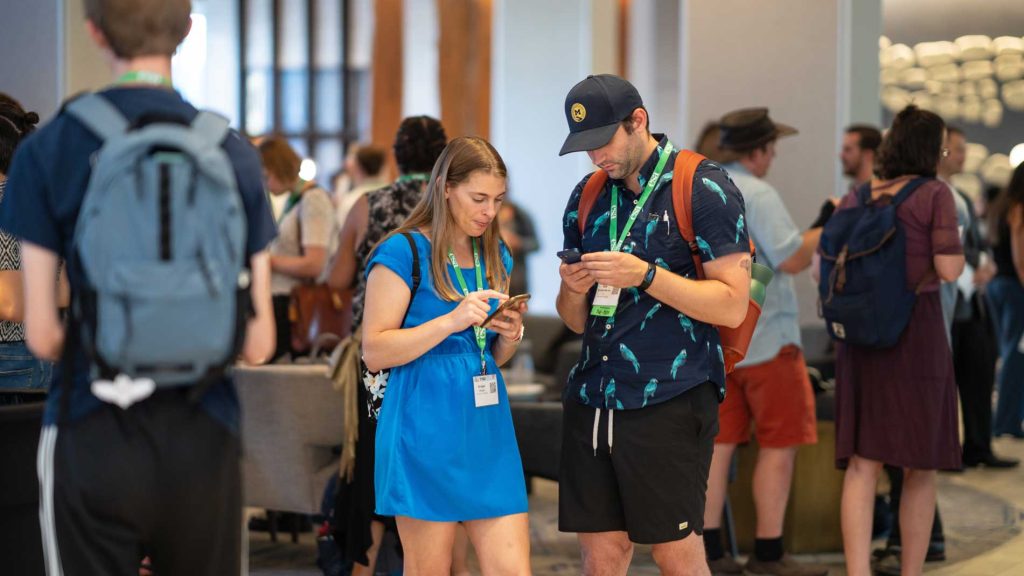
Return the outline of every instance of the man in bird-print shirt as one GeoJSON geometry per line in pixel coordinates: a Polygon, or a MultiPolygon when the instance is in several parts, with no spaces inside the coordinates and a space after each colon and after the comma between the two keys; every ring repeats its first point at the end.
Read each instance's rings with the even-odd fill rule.
{"type": "Polygon", "coordinates": [[[682,567],[696,567],[698,575],[706,569],[702,539],[706,482],[716,433],[718,405],[724,394],[725,376],[717,325],[735,326],[742,322],[748,307],[751,262],[742,197],[723,169],[705,160],[693,176],[692,221],[707,279],[697,281],[695,263],[679,231],[672,203],[672,180],[677,149],[667,137],[649,132],[648,114],[635,87],[615,75],[590,76],[571,89],[564,103],[570,133],[560,153],[584,151],[608,177],[581,227],[580,199],[589,176],[580,181],[571,195],[563,217],[564,247],[583,253],[581,262],[560,264],[561,285],[556,308],[569,328],[584,335],[582,355],[571,373],[565,395],[560,483],[560,530],[579,533],[585,574],[608,573],[626,574],[632,554],[632,543],[652,544],[654,558],[665,573],[675,573],[682,567]]]}

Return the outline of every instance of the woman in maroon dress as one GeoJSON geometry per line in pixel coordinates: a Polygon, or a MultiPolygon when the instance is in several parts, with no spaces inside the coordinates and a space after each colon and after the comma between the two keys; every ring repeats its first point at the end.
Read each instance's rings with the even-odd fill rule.
{"type": "MultiPolygon", "coordinates": [[[[897,210],[897,217],[906,237],[906,274],[909,289],[921,287],[909,322],[894,348],[879,349],[837,344],[836,411],[836,466],[846,469],[841,506],[841,520],[848,575],[870,576],[870,547],[875,486],[884,464],[905,468],[901,507],[902,567],[918,574],[923,567],[934,515],[936,470],[961,468],[961,456],[957,427],[957,400],[952,360],[940,306],[939,281],[956,281],[964,265],[953,195],[945,183],[933,179],[920,186],[897,210]]],[[[897,115],[879,151],[877,178],[871,181],[872,201],[888,202],[913,177],[934,177],[943,148],[944,122],[938,115],[909,106],[897,115]]],[[[857,196],[850,192],[837,210],[855,205],[857,196]]]]}

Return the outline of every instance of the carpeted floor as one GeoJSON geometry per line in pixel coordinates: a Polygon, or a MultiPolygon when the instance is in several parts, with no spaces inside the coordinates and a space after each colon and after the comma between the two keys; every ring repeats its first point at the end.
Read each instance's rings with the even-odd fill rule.
{"type": "MultiPolygon", "coordinates": [[[[1000,497],[972,486],[972,478],[986,479],[985,475],[1002,474],[1006,481],[1024,476],[1021,471],[988,471],[980,470],[958,475],[940,475],[939,499],[945,525],[948,558],[946,562],[927,565],[927,571],[952,568],[958,563],[984,554],[1003,545],[1020,534],[1020,510],[1000,497]]],[[[540,576],[578,574],[580,569],[578,549],[574,535],[560,533],[557,529],[557,485],[551,481],[536,480],[530,502],[531,553],[533,573],[540,576]]],[[[266,533],[251,533],[250,538],[250,574],[262,576],[312,576],[320,573],[314,564],[316,552],[312,534],[303,535],[298,544],[292,544],[286,535],[277,543],[270,542],[266,533]]],[[[647,547],[639,546],[636,551],[630,573],[643,576],[659,574],[647,547]]],[[[801,557],[801,558],[830,565],[834,576],[844,576],[841,553],[801,557]]]]}

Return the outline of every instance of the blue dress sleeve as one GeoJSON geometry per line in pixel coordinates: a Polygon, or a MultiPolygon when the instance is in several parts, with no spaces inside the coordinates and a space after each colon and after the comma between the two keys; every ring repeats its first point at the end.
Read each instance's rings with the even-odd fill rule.
{"type": "Polygon", "coordinates": [[[696,172],[694,178],[692,197],[693,225],[697,243],[703,260],[708,261],[731,254],[750,251],[748,233],[745,221],[745,207],[742,195],[723,169],[705,162],[696,172]]]}
{"type": "Polygon", "coordinates": [[[367,278],[374,267],[379,264],[386,267],[402,278],[411,291],[412,289],[412,264],[413,256],[407,239],[402,234],[396,234],[384,241],[373,251],[367,264],[365,273],[367,278]]]}
{"type": "Polygon", "coordinates": [[[510,250],[506,244],[502,241],[500,244],[500,250],[501,260],[507,274],[511,276],[514,264],[513,258],[510,250]]]}

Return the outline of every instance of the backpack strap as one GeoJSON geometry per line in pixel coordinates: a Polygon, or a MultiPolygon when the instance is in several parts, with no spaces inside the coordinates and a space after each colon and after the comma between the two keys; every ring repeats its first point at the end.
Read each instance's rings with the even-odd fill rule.
{"type": "Polygon", "coordinates": [[[584,186],[577,212],[578,216],[578,226],[582,237],[585,230],[586,221],[588,216],[596,202],[604,185],[608,178],[607,173],[603,170],[599,169],[594,172],[584,186]]]}
{"type": "Polygon", "coordinates": [[[698,279],[704,280],[704,272],[692,220],[692,201],[693,181],[697,168],[707,157],[689,150],[679,150],[675,160],[674,171],[672,183],[672,202],[678,228],[681,235],[688,246],[694,261],[698,279]]]}
{"type": "Polygon", "coordinates": [[[202,142],[206,142],[213,146],[219,146],[226,137],[229,131],[229,123],[227,119],[217,114],[206,111],[200,111],[191,123],[191,130],[202,142]]]}
{"type": "MultiPolygon", "coordinates": [[[[905,201],[915,191],[922,185],[932,179],[930,178],[922,177],[918,177],[907,181],[893,197],[890,205],[897,206],[905,201]]],[[[871,183],[868,182],[861,185],[857,190],[857,196],[859,201],[862,206],[866,205],[872,201],[872,194],[871,183]]]]}
{"type": "Polygon", "coordinates": [[[65,106],[65,110],[73,116],[93,133],[104,141],[128,132],[129,123],[122,113],[106,98],[96,93],[88,93],[71,101],[65,106]]]}
{"type": "Polygon", "coordinates": [[[404,236],[410,245],[412,256],[412,284],[410,301],[402,320],[400,326],[404,326],[413,302],[421,282],[421,278],[420,261],[418,252],[418,248],[412,235],[408,232],[401,232],[402,236],[404,236]]]}
{"type": "MultiPolygon", "coordinates": [[[[697,168],[707,158],[701,154],[688,150],[679,150],[676,158],[672,186],[673,195],[672,200],[678,228],[682,237],[686,241],[694,261],[697,277],[700,281],[705,278],[702,261],[699,248],[696,242],[696,235],[693,228],[692,213],[693,209],[692,202],[693,182],[697,168]]],[[[756,261],[756,252],[752,238],[748,238],[752,259],[756,261]]]]}
{"type": "Polygon", "coordinates": [[[928,178],[922,177],[917,177],[906,183],[896,195],[892,201],[892,205],[897,206],[906,200],[915,191],[922,185],[932,179],[928,178]]]}

